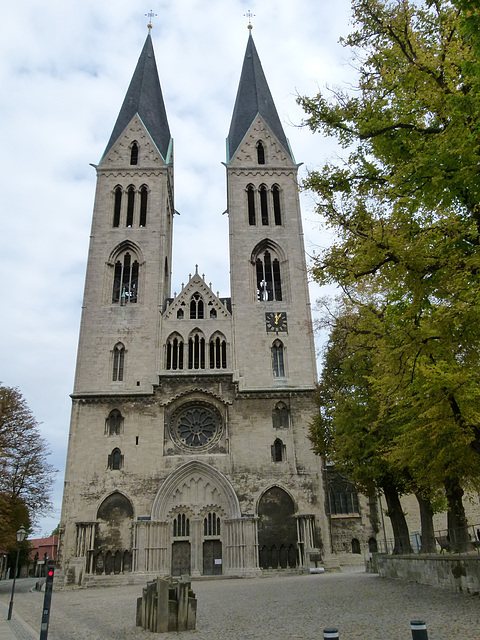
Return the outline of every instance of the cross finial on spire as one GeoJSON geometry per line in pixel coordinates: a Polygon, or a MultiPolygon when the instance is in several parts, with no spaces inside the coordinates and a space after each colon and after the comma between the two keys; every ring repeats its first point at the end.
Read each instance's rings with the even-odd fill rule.
{"type": "Polygon", "coordinates": [[[158,15],[152,11],[152,9],[147,13],[144,15],[149,18],[149,22],[147,26],[150,32],[153,27],[152,23],[152,19],[158,15]]]}
{"type": "Polygon", "coordinates": [[[249,9],[245,15],[244,13],[244,17],[247,17],[249,21],[248,27],[246,27],[250,30],[254,29],[253,28],[253,26],[251,22],[251,18],[255,17],[255,13],[254,15],[249,9]]]}

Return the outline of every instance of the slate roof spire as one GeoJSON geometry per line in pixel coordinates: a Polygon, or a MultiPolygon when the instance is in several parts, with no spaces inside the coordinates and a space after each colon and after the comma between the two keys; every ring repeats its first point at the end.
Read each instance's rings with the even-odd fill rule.
{"type": "Polygon", "coordinates": [[[228,154],[227,163],[232,158],[257,115],[262,116],[265,121],[289,155],[293,159],[287,139],[284,132],[255,46],[250,27],[249,28],[249,36],[234,108],[229,132],[227,140],[227,150],[228,154]]]}
{"type": "Polygon", "coordinates": [[[151,36],[150,29],[133,75],[111,136],[103,155],[105,156],[123,132],[135,114],[139,116],[166,163],[171,137],[156,64],[151,36]]]}

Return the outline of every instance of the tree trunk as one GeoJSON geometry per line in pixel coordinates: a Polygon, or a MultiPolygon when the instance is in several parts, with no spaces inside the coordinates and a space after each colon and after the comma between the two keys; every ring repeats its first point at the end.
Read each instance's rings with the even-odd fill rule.
{"type": "Polygon", "coordinates": [[[403,510],[401,506],[399,495],[397,490],[389,481],[383,483],[382,488],[387,504],[387,514],[390,518],[394,535],[394,545],[393,554],[408,554],[412,552],[408,527],[403,510]]]}
{"type": "Polygon", "coordinates": [[[420,553],[436,553],[436,546],[433,519],[433,512],[430,501],[426,499],[419,493],[415,493],[419,505],[421,526],[421,546],[420,553]]]}
{"type": "Polygon", "coordinates": [[[468,525],[462,500],[464,492],[457,479],[449,477],[445,481],[445,488],[448,505],[447,520],[448,536],[452,551],[457,552],[465,552],[473,549],[468,532],[468,525]]]}

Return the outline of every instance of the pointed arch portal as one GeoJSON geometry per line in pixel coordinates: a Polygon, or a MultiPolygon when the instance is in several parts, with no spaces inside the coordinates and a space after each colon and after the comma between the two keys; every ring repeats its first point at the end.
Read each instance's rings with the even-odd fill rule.
{"type": "Polygon", "coordinates": [[[263,569],[293,568],[297,566],[297,531],[294,502],[287,492],[278,486],[274,486],[267,490],[260,499],[258,506],[258,531],[259,553],[259,565],[263,569]]]}

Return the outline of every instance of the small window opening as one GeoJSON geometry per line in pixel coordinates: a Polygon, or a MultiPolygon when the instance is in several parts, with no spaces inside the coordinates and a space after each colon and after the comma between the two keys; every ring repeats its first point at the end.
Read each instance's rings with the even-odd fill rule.
{"type": "Polygon", "coordinates": [[[183,359],[184,343],[176,337],[167,341],[166,350],[166,360],[167,358],[166,367],[167,370],[183,370],[183,359]]]}
{"type": "Polygon", "coordinates": [[[205,369],[205,338],[201,337],[197,332],[194,336],[189,338],[188,349],[188,369],[205,369]]]}
{"type": "Polygon", "coordinates": [[[204,319],[204,303],[202,298],[199,293],[194,293],[191,299],[190,304],[190,319],[204,319]]]}
{"type": "Polygon", "coordinates": [[[262,221],[262,225],[269,225],[268,206],[268,197],[267,188],[263,184],[259,190],[260,197],[261,217],[262,221]]]}
{"type": "Polygon", "coordinates": [[[137,165],[138,161],[138,150],[139,152],[138,144],[134,141],[131,147],[131,150],[130,165],[137,165]]]}
{"type": "Polygon", "coordinates": [[[139,443],[139,436],[136,436],[136,443],[134,444],[138,445],[139,443]]]}
{"type": "Polygon", "coordinates": [[[119,343],[114,347],[113,354],[113,370],[112,381],[123,381],[124,371],[125,348],[123,344],[119,343]]]}
{"type": "Polygon", "coordinates": [[[179,309],[177,312],[177,319],[184,319],[184,313],[183,309],[179,309]]]}
{"type": "Polygon", "coordinates": [[[273,462],[282,462],[285,457],[285,446],[281,439],[277,438],[272,446],[272,458],[273,462]]]}
{"type": "Polygon", "coordinates": [[[272,361],[273,373],[275,377],[285,377],[284,358],[284,348],[282,342],[277,340],[272,346],[272,361]]]}
{"type": "Polygon", "coordinates": [[[146,227],[147,215],[148,190],[145,185],[140,188],[140,210],[139,227],[146,227]]]}
{"type": "Polygon", "coordinates": [[[217,311],[215,309],[211,309],[210,312],[210,318],[212,319],[216,319],[217,317],[217,311]]]}
{"type": "Polygon", "coordinates": [[[289,424],[289,412],[287,406],[283,402],[279,402],[275,407],[272,413],[272,419],[273,427],[277,429],[284,428],[288,428],[289,424]]]}
{"type": "Polygon", "coordinates": [[[115,264],[113,292],[112,297],[113,304],[119,302],[123,305],[129,303],[137,303],[139,265],[137,260],[132,262],[130,253],[126,252],[123,257],[123,262],[120,258],[115,264]]]}
{"type": "Polygon", "coordinates": [[[135,194],[135,190],[133,186],[130,186],[127,191],[127,210],[126,227],[133,227],[134,208],[135,194]]]}
{"type": "Polygon", "coordinates": [[[123,417],[118,409],[113,409],[110,413],[106,419],[105,430],[108,435],[119,435],[123,430],[123,417]]]}
{"type": "Polygon", "coordinates": [[[120,449],[114,448],[112,452],[108,457],[108,467],[113,470],[120,470],[123,466],[123,456],[120,449]]]}
{"type": "Polygon", "coordinates": [[[272,187],[273,204],[275,225],[281,225],[282,223],[281,217],[280,196],[280,190],[277,184],[272,187]]]}
{"type": "Polygon", "coordinates": [[[113,227],[119,227],[120,223],[121,210],[122,196],[122,189],[120,186],[116,186],[114,193],[114,210],[113,223],[113,227]]]}
{"type": "Polygon", "coordinates": [[[263,255],[258,257],[256,261],[257,296],[259,301],[271,301],[273,300],[282,301],[282,292],[280,270],[280,264],[276,257],[273,261],[269,251],[265,251],[263,255]]]}
{"type": "Polygon", "coordinates": [[[204,536],[216,536],[220,535],[220,519],[215,512],[210,512],[204,519],[204,536]]]}
{"type": "Polygon", "coordinates": [[[173,537],[186,537],[190,535],[190,522],[188,517],[183,513],[177,516],[174,520],[173,525],[173,537]]]}
{"type": "Polygon", "coordinates": [[[257,158],[258,164],[265,164],[265,149],[263,144],[260,140],[257,144],[257,158]]]}
{"type": "Polygon", "coordinates": [[[255,191],[253,185],[248,185],[247,190],[247,197],[248,213],[249,225],[256,225],[255,197],[255,191]]]}

